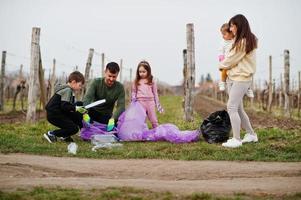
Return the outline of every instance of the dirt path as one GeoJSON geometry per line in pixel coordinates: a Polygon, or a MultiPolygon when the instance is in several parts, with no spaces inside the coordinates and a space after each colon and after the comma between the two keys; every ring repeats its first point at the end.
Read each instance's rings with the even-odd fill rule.
{"type": "Polygon", "coordinates": [[[207,193],[230,194],[241,192],[252,194],[269,194],[280,195],[301,192],[301,163],[253,162],[204,161],[183,161],[161,160],[106,160],[86,159],[66,157],[54,157],[19,154],[10,154],[6,155],[0,154],[0,190],[13,190],[17,188],[30,188],[36,186],[56,186],[89,189],[94,188],[102,188],[110,186],[125,186],[148,189],[155,191],[170,191],[176,193],[207,192],[207,193]]]}

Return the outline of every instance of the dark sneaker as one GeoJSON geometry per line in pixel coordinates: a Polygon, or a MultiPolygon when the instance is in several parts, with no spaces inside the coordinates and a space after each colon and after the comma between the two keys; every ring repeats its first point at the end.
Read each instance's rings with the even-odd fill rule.
{"type": "Polygon", "coordinates": [[[57,141],[57,139],[55,135],[51,134],[51,132],[49,131],[43,135],[46,140],[50,143],[53,143],[57,141]]]}
{"type": "Polygon", "coordinates": [[[61,140],[67,143],[75,142],[74,141],[71,137],[67,137],[65,138],[61,138],[61,140]]]}

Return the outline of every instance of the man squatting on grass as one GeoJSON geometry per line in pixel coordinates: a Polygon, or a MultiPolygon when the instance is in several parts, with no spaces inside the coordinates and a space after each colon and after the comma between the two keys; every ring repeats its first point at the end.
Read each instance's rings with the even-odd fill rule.
{"type": "Polygon", "coordinates": [[[111,131],[114,127],[120,115],[125,109],[125,93],[124,86],[120,82],[116,81],[120,70],[119,65],[115,62],[111,62],[106,65],[105,76],[101,78],[97,78],[92,81],[89,87],[83,100],[84,106],[98,100],[104,99],[107,101],[104,103],[88,109],[88,113],[92,121],[96,121],[103,124],[108,124],[107,131],[111,131]],[[113,112],[114,107],[117,101],[116,109],[114,113],[113,112]]]}

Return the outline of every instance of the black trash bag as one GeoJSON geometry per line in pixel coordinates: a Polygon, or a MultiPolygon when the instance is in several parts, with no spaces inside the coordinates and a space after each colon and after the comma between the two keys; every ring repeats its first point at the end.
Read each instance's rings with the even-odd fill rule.
{"type": "Polygon", "coordinates": [[[221,111],[217,111],[213,113],[210,114],[203,122],[200,127],[200,129],[205,140],[209,143],[219,143],[227,141],[229,138],[230,133],[231,129],[231,124],[229,115],[228,115],[227,111],[223,110],[221,111]]]}

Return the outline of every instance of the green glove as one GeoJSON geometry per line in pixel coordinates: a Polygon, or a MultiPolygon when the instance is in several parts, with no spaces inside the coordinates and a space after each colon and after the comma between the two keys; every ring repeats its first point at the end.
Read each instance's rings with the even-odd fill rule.
{"type": "Polygon", "coordinates": [[[86,113],[84,114],[83,115],[83,119],[86,123],[90,123],[90,116],[86,113]]]}
{"type": "Polygon", "coordinates": [[[112,131],[115,125],[115,122],[113,118],[111,118],[108,123],[107,126],[107,131],[112,131]]]}
{"type": "Polygon", "coordinates": [[[89,112],[86,110],[88,109],[86,109],[82,106],[76,106],[76,111],[82,114],[89,112]]]}

